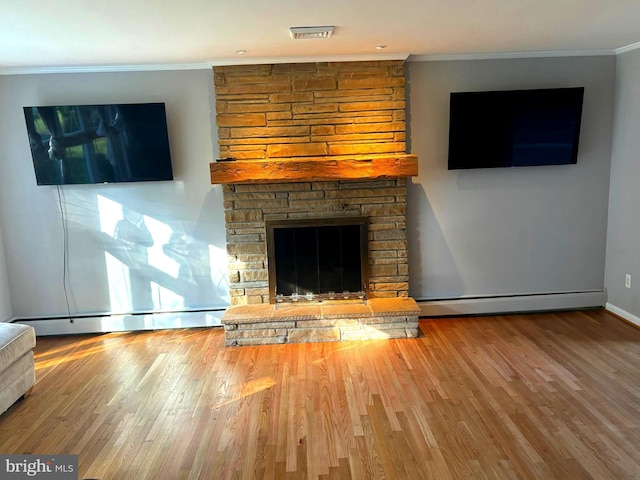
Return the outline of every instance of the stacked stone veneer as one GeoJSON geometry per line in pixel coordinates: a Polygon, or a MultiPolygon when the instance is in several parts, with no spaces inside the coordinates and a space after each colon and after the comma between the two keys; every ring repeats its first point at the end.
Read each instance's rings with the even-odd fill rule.
{"type": "Polygon", "coordinates": [[[226,66],[214,67],[214,78],[216,97],[216,117],[221,158],[248,159],[360,154],[405,153],[405,86],[404,65],[402,61],[369,62],[356,62],[226,66]]]}
{"type": "MultiPolygon", "coordinates": [[[[243,184],[227,184],[223,186],[231,301],[232,305],[223,317],[229,345],[377,338],[416,337],[418,308],[408,296],[408,279],[406,213],[406,177],[380,180],[243,184]],[[369,296],[387,303],[367,306],[315,306],[310,310],[302,305],[276,308],[269,304],[268,271],[265,222],[269,220],[338,217],[368,217],[369,296]]],[[[384,154],[405,153],[405,82],[403,61],[319,63],[214,67],[214,77],[220,157],[236,159],[280,159],[287,157],[384,154]]]]}
{"type": "Polygon", "coordinates": [[[269,303],[268,272],[265,220],[281,219],[320,218],[354,216],[369,217],[368,235],[369,263],[369,289],[371,297],[408,297],[407,235],[406,230],[406,178],[388,180],[238,185],[227,185],[223,187],[229,263],[231,305],[269,303]]]}

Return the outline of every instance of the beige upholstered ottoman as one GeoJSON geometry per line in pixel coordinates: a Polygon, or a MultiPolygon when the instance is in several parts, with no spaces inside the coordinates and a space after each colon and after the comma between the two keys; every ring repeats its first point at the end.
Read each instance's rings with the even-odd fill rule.
{"type": "Polygon", "coordinates": [[[35,383],[35,377],[34,358],[32,350],[35,346],[35,332],[32,327],[25,325],[0,322],[0,413],[5,412],[14,402],[27,393],[35,383]]]}

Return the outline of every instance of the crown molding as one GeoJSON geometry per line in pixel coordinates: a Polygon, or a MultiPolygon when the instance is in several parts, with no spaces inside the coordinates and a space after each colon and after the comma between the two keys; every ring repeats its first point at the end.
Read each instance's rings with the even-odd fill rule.
{"type": "Polygon", "coordinates": [[[374,61],[393,60],[406,60],[409,55],[408,53],[379,53],[377,54],[318,56],[313,57],[257,57],[251,58],[239,57],[216,59],[201,63],[159,64],[115,65],[58,66],[28,67],[0,67],[0,75],[21,75],[67,73],[105,73],[128,72],[163,71],[194,70],[207,70],[215,66],[243,65],[266,64],[297,63],[332,62],[374,61]]]}
{"type": "Polygon", "coordinates": [[[209,61],[209,66],[255,65],[260,64],[306,63],[327,62],[343,62],[366,61],[405,60],[409,57],[409,53],[377,53],[375,54],[349,55],[306,56],[286,57],[255,57],[251,58],[237,57],[217,59],[209,61]]]}
{"type": "Polygon", "coordinates": [[[631,44],[615,49],[616,56],[617,55],[618,55],[632,51],[639,49],[640,49],[640,42],[638,42],[631,44]]]}
{"type": "Polygon", "coordinates": [[[56,66],[34,67],[0,67],[0,75],[20,75],[43,74],[68,73],[102,73],[158,71],[197,70],[211,69],[210,63],[186,63],[184,64],[149,64],[127,65],[98,65],[76,66],[56,66]]]}
{"type": "Polygon", "coordinates": [[[474,60],[517,59],[540,58],[563,57],[592,56],[601,56],[616,55],[617,50],[599,49],[598,50],[554,51],[516,52],[477,53],[459,54],[410,55],[407,62],[436,61],[453,61],[474,60]]]}
{"type": "Polygon", "coordinates": [[[409,62],[446,61],[513,59],[618,55],[632,51],[640,48],[640,41],[617,49],[611,49],[555,51],[481,53],[411,55],[407,53],[385,53],[353,55],[306,56],[284,57],[235,57],[216,59],[201,63],[104,65],[68,66],[18,67],[0,67],[0,75],[21,75],[67,73],[105,73],[161,71],[196,70],[206,70],[216,66],[297,63],[336,62],[401,60],[409,62]]]}

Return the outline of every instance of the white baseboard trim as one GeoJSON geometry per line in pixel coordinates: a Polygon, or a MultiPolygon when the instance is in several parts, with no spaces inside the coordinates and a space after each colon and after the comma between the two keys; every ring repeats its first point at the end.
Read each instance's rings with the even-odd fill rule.
{"type": "Polygon", "coordinates": [[[605,289],[596,291],[518,295],[438,300],[416,300],[421,310],[420,317],[426,317],[502,314],[541,311],[564,310],[600,307],[605,305],[607,297],[605,289]]]}
{"type": "Polygon", "coordinates": [[[130,331],[168,329],[222,326],[221,320],[224,310],[215,311],[157,313],[126,315],[94,316],[73,318],[73,322],[68,318],[29,319],[19,318],[13,322],[33,326],[37,336],[100,333],[130,331]]]}
{"type": "Polygon", "coordinates": [[[612,313],[637,326],[640,327],[640,318],[610,303],[606,303],[605,308],[612,313]]]}

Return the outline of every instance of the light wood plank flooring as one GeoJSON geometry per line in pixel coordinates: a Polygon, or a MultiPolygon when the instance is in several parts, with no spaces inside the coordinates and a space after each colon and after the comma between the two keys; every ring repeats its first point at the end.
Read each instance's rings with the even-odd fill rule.
{"type": "Polygon", "coordinates": [[[640,479],[640,331],[603,311],[572,312],[420,321],[420,339],[225,348],[221,329],[193,329],[39,338],[36,350],[37,382],[32,394],[0,417],[0,453],[79,453],[80,478],[115,479],[387,479],[640,479]]]}

